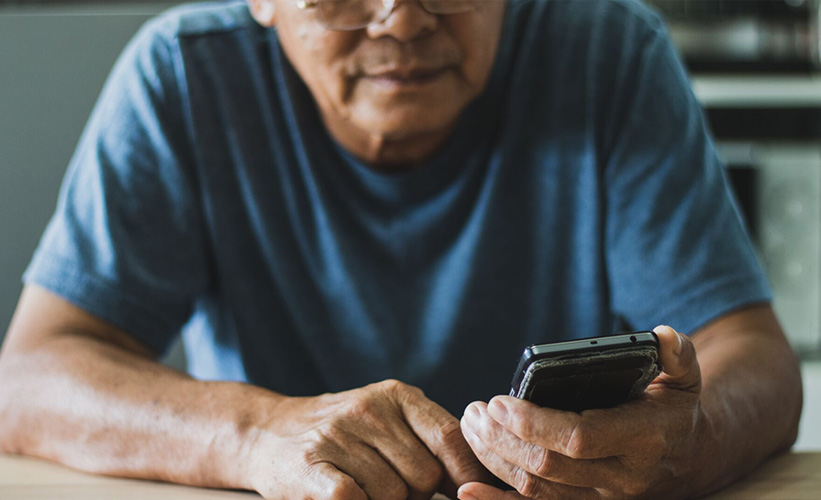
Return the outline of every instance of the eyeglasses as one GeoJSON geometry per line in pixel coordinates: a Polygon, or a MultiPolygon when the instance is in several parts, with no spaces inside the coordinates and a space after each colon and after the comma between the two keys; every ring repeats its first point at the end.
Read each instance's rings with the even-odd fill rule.
{"type": "MultiPolygon", "coordinates": [[[[397,4],[399,0],[301,0],[297,2],[297,7],[301,9],[317,9],[320,21],[325,28],[338,31],[350,31],[364,28],[373,23],[380,23],[388,18],[397,4]]],[[[424,9],[431,14],[444,15],[464,13],[475,9],[480,0],[418,0],[424,9]]]]}

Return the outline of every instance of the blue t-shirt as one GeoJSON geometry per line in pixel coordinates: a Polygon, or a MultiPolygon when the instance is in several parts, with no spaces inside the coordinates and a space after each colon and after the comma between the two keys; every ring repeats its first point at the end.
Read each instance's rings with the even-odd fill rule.
{"type": "Polygon", "coordinates": [[[733,308],[770,299],[767,284],[745,233],[699,107],[659,18],[634,1],[510,0],[507,7],[500,49],[486,91],[467,108],[447,145],[420,168],[396,175],[370,169],[331,140],[309,93],[284,56],[275,31],[255,25],[244,3],[188,6],[163,15],[140,31],[117,63],[71,161],[56,210],[25,277],[119,327],[160,353],[182,330],[192,374],[199,378],[247,381],[293,396],[346,390],[391,377],[421,387],[428,396],[459,415],[468,402],[506,392],[520,352],[528,344],[612,333],[619,328],[647,329],[664,322],[688,333],[733,308]]]}

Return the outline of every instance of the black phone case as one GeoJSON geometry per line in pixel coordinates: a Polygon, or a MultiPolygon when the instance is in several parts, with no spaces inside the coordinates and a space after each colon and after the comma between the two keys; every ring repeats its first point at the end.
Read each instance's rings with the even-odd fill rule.
{"type": "Polygon", "coordinates": [[[567,411],[580,412],[589,409],[613,407],[640,396],[661,370],[658,361],[657,347],[651,346],[629,346],[605,351],[536,359],[528,365],[519,385],[512,389],[512,395],[531,401],[541,406],[567,411]]]}

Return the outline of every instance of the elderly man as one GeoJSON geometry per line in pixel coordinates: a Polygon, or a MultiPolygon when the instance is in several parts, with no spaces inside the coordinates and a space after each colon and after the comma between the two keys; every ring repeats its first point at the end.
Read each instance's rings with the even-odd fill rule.
{"type": "Polygon", "coordinates": [[[0,450],[38,456],[97,473],[254,490],[271,499],[419,499],[440,491],[464,499],[686,497],[713,491],[794,441],[801,407],[800,377],[795,360],[769,305],[770,294],[740,221],[699,110],[659,19],[636,2],[552,0],[251,0],[246,4],[192,6],[167,13],[141,31],[116,65],[70,165],[57,210],[25,276],[26,286],[0,358],[0,450]],[[678,328],[657,327],[663,371],[641,398],[611,409],[567,413],[503,396],[518,355],[526,345],[665,323],[678,328]],[[187,343],[190,377],[155,361],[180,331],[187,343]]]}

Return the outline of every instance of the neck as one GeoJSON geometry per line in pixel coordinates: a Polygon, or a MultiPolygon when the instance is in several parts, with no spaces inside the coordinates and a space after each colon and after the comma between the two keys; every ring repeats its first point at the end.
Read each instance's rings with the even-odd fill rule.
{"type": "Polygon", "coordinates": [[[385,172],[399,172],[411,170],[428,159],[441,149],[453,132],[456,124],[451,124],[444,128],[430,132],[397,136],[387,134],[373,133],[360,129],[348,121],[328,116],[323,116],[323,121],[332,137],[349,152],[375,170],[385,172]]]}

